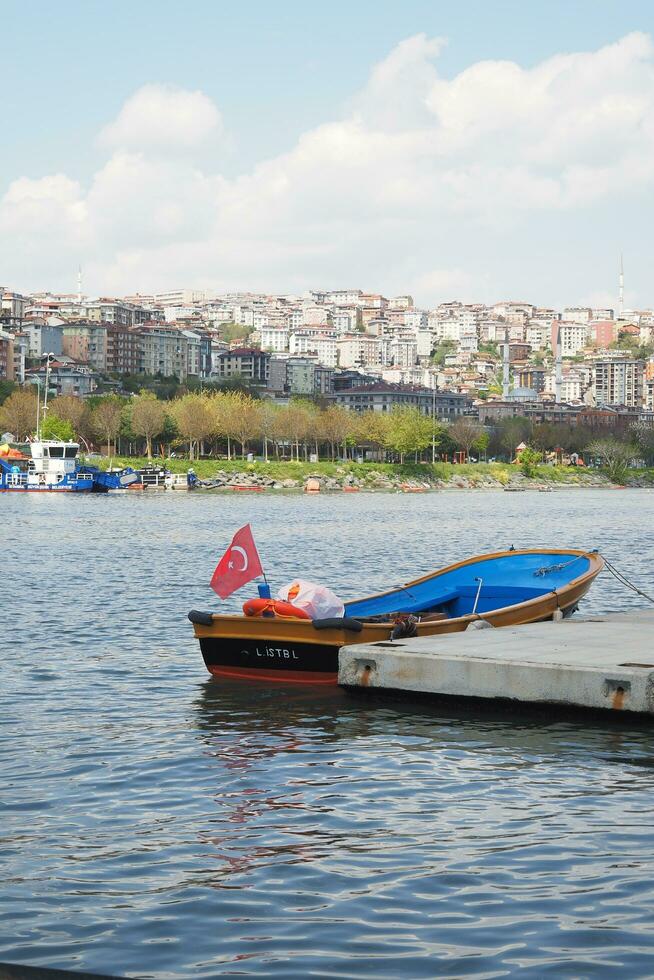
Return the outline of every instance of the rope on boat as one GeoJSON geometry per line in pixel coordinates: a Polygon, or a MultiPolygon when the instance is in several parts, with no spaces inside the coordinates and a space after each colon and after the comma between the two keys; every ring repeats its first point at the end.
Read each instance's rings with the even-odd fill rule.
{"type": "Polygon", "coordinates": [[[544,566],[539,568],[534,572],[534,576],[544,576],[552,572],[558,572],[568,567],[583,557],[587,557],[584,555],[579,555],[568,561],[548,566],[544,566]]]}
{"type": "Polygon", "coordinates": [[[616,579],[620,584],[646,599],[650,602],[654,604],[654,599],[631,582],[612,564],[606,556],[602,555],[606,568],[616,579]]]}

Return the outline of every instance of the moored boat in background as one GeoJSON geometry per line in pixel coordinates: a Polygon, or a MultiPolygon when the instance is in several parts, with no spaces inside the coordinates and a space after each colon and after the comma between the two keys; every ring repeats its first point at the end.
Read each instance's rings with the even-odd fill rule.
{"type": "Polygon", "coordinates": [[[94,479],[90,468],[85,467],[78,461],[79,443],[55,440],[39,440],[17,447],[5,445],[0,453],[0,492],[92,492],[94,479]]]}

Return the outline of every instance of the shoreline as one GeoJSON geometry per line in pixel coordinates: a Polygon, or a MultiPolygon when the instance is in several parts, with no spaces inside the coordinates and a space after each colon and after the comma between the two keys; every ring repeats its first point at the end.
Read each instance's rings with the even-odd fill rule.
{"type": "Polygon", "coordinates": [[[430,492],[457,492],[463,490],[519,492],[525,491],[550,492],[566,488],[585,489],[654,488],[654,470],[632,470],[627,476],[624,484],[613,482],[601,470],[558,466],[539,466],[527,477],[516,464],[488,463],[411,463],[399,464],[387,463],[259,461],[212,459],[190,460],[160,458],[152,459],[120,457],[98,461],[101,467],[163,468],[175,475],[184,476],[192,469],[198,481],[193,492],[244,492],[291,491],[312,493],[365,492],[417,493],[430,492]]]}

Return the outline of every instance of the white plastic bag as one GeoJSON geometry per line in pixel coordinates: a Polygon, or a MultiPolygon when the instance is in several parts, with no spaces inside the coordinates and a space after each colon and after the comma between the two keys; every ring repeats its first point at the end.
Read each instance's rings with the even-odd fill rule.
{"type": "Polygon", "coordinates": [[[335,618],[343,617],[345,610],[343,602],[332,592],[325,587],[311,582],[297,579],[287,585],[282,587],[277,594],[276,598],[282,601],[287,601],[307,612],[312,619],[335,618]]]}

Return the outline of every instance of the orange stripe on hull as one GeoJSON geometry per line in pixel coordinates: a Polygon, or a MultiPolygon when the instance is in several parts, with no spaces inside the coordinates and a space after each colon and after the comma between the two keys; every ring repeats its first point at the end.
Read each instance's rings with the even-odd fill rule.
{"type": "Polygon", "coordinates": [[[338,675],[334,672],[326,672],[271,670],[252,668],[243,668],[215,665],[206,667],[213,676],[280,683],[296,683],[318,685],[336,685],[338,675]]]}

